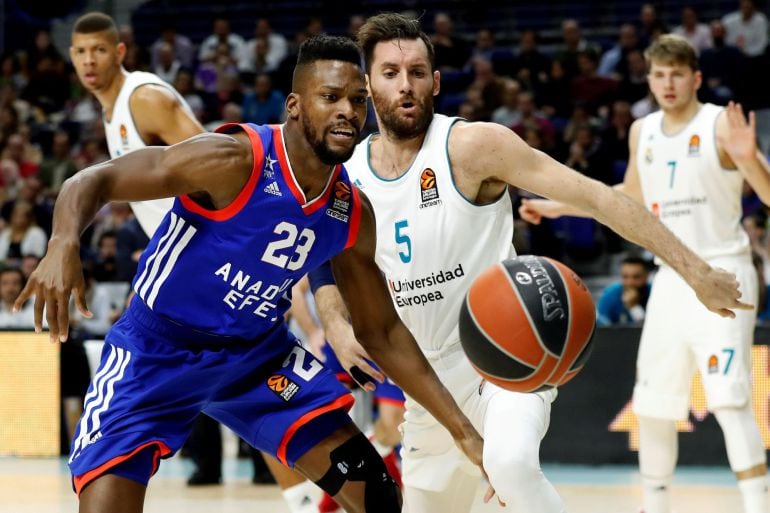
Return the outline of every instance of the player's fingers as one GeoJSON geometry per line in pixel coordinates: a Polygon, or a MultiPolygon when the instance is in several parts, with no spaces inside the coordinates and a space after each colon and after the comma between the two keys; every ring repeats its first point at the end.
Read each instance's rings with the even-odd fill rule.
{"type": "Polygon", "coordinates": [[[49,337],[52,342],[57,342],[59,339],[58,312],[56,298],[53,294],[46,295],[45,306],[45,314],[49,329],[49,337]]]}
{"type": "Polygon", "coordinates": [[[89,310],[86,301],[84,286],[73,290],[74,294],[74,301],[77,308],[82,315],[87,318],[92,318],[93,316],[92,312],[89,310]]]}
{"type": "Polygon", "coordinates": [[[30,281],[24,288],[16,299],[14,303],[12,308],[14,312],[18,312],[26,301],[33,293],[33,287],[30,281]]]}
{"type": "Polygon", "coordinates": [[[485,504],[489,502],[495,495],[495,491],[493,487],[489,485],[485,493],[483,500],[485,504]]]}
{"type": "Polygon", "coordinates": [[[719,308],[721,309],[713,310],[713,311],[723,317],[728,318],[735,318],[735,314],[732,310],[725,308],[719,308]]]}
{"type": "Polygon", "coordinates": [[[43,314],[45,306],[45,301],[44,297],[41,293],[37,293],[34,297],[34,324],[36,333],[41,333],[42,329],[42,322],[43,314]]]}
{"type": "Polygon", "coordinates": [[[753,310],[756,306],[751,304],[738,301],[736,301],[734,308],[742,310],[753,310]]]}
{"type": "Polygon", "coordinates": [[[749,114],[749,126],[752,131],[756,133],[756,116],[754,111],[750,111],[749,114]]]}
{"type": "Polygon", "coordinates": [[[367,361],[368,355],[359,361],[357,365],[360,369],[379,383],[383,383],[385,380],[385,375],[373,366],[367,361]]]}
{"type": "Polygon", "coordinates": [[[368,391],[372,391],[377,387],[374,383],[373,378],[364,372],[357,366],[354,365],[350,368],[349,373],[358,384],[362,388],[368,391]]]}
{"type": "Polygon", "coordinates": [[[56,298],[57,300],[57,324],[59,328],[59,333],[58,340],[63,343],[67,341],[69,329],[69,310],[68,306],[69,294],[59,293],[56,298]]]}

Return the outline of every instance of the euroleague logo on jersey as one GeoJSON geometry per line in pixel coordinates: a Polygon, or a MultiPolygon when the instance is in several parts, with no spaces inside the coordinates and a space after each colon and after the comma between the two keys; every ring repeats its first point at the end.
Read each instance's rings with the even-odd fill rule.
{"type": "Polygon", "coordinates": [[[269,389],[275,393],[279,397],[287,402],[301,389],[298,385],[287,377],[280,374],[276,374],[269,377],[266,383],[269,389]]]}
{"type": "Polygon", "coordinates": [[[420,184],[421,200],[420,209],[441,204],[441,200],[439,198],[436,176],[435,172],[431,168],[427,168],[420,174],[420,184]]]}
{"type": "Polygon", "coordinates": [[[696,157],[700,155],[700,146],[701,140],[698,134],[694,134],[689,138],[688,151],[688,157],[696,157]]]}
{"type": "Polygon", "coordinates": [[[340,180],[334,184],[334,199],[331,207],[326,210],[326,214],[333,218],[347,223],[349,219],[350,200],[352,195],[350,185],[340,180]]]}
{"type": "Polygon", "coordinates": [[[120,124],[119,129],[119,133],[121,140],[121,142],[123,146],[127,146],[128,144],[128,138],[127,129],[125,125],[124,124],[120,124]]]}

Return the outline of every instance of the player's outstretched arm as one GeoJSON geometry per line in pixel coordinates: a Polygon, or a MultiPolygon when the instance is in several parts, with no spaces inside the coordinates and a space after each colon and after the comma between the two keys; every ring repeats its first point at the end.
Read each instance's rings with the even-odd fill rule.
{"type": "Polygon", "coordinates": [[[34,312],[36,332],[41,330],[44,308],[52,341],[66,341],[69,323],[68,307],[70,295],[74,292],[76,306],[85,316],[90,317],[85,301],[84,283],[79,255],[79,239],[82,232],[92,220],[99,208],[109,201],[137,201],[176,196],[189,193],[206,194],[215,208],[222,208],[234,199],[248,180],[253,164],[251,147],[244,135],[230,136],[215,134],[204,134],[169,147],[148,147],[83,170],[64,183],[54,209],[53,230],[46,255],[29,279],[14,305],[17,310],[31,296],[35,295],[34,312]]]}
{"type": "Polygon", "coordinates": [[[350,323],[350,315],[334,279],[330,262],[326,262],[308,274],[309,282],[314,295],[317,315],[322,325],[325,337],[342,366],[355,381],[365,390],[372,391],[376,388],[375,382],[384,382],[385,376],[370,364],[371,357],[361,345],[357,339],[350,323]]]}
{"type": "MultiPolygon", "coordinates": [[[[589,213],[569,204],[548,199],[523,199],[519,211],[520,216],[526,221],[535,224],[539,224],[543,218],[553,219],[563,216],[592,217],[589,213]]],[[[638,120],[631,125],[629,136],[629,145],[630,155],[626,172],[624,182],[613,186],[615,190],[626,194],[639,203],[644,204],[636,166],[636,148],[642,122],[638,120]]]]}
{"type": "Polygon", "coordinates": [[[733,274],[713,268],[689,249],[645,208],[626,193],[622,193],[566,167],[545,154],[529,147],[515,133],[499,125],[488,123],[475,123],[457,126],[452,132],[449,147],[453,167],[474,182],[495,181],[505,182],[568,205],[586,213],[627,239],[653,252],[679,273],[695,291],[698,298],[708,309],[723,316],[734,317],[733,309],[752,309],[752,306],[741,302],[737,282],[733,274]]]}
{"type": "Polygon", "coordinates": [[[376,237],[373,211],[367,199],[362,195],[363,203],[361,225],[356,245],[332,259],[334,275],[349,310],[356,335],[364,347],[384,372],[411,397],[428,410],[451,434],[458,445],[473,462],[480,466],[482,459],[482,439],[459,408],[450,394],[441,383],[422,353],[413,337],[401,321],[394,308],[384,280],[374,260],[376,237]]]}

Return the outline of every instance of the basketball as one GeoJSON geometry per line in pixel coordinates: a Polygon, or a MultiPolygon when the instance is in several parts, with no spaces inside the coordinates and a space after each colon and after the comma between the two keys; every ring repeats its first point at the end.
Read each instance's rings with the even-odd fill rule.
{"type": "Polygon", "coordinates": [[[467,294],[460,313],[459,332],[462,345],[472,364],[484,379],[511,391],[532,392],[562,385],[574,377],[582,368],[590,353],[596,318],[595,308],[590,292],[579,277],[568,267],[549,258],[528,255],[506,260],[489,268],[475,278],[467,294]]]}

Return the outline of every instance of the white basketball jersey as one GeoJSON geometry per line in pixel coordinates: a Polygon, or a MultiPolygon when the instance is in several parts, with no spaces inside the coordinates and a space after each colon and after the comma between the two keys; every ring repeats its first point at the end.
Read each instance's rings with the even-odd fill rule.
{"type": "MultiPolygon", "coordinates": [[[[136,127],[130,110],[129,101],[133,92],[138,88],[147,84],[155,84],[166,88],[175,94],[180,103],[190,114],[194,119],[194,115],[185,101],[171,86],[155,75],[147,72],[133,72],[126,75],[125,81],[116,99],[110,122],[104,117],[104,125],[110,156],[114,158],[146,146],[136,127]]],[[[151,237],[165,215],[171,208],[173,204],[173,198],[162,199],[131,203],[132,209],[138,221],[147,235],[151,237]]]]}
{"type": "Polygon", "coordinates": [[[345,166],[352,180],[370,199],[376,215],[377,235],[376,262],[385,275],[396,308],[401,318],[423,350],[429,353],[444,350],[448,345],[460,342],[457,327],[460,308],[473,278],[489,266],[513,255],[513,222],[512,205],[507,191],[493,204],[482,206],[475,205],[462,196],[455,187],[447,151],[448,138],[451,127],[457,119],[435,114],[422,146],[410,168],[401,176],[392,180],[381,179],[369,165],[369,146],[372,136],[361,142],[345,166]]]}
{"type": "Polygon", "coordinates": [[[745,254],[749,253],[749,240],[741,224],[741,196],[743,177],[739,171],[725,169],[721,166],[717,149],[715,123],[723,107],[705,103],[685,128],[675,135],[666,135],[662,130],[663,116],[662,110],[649,115],[643,119],[637,150],[637,163],[644,203],[682,242],[704,259],[745,254]]]}

